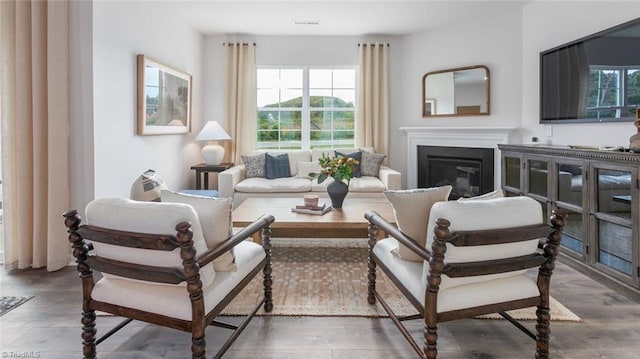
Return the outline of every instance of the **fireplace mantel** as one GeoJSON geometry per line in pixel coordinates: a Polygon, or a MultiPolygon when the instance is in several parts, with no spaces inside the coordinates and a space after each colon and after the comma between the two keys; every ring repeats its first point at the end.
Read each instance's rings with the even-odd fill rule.
{"type": "Polygon", "coordinates": [[[400,127],[399,129],[407,134],[407,188],[417,188],[417,146],[439,146],[462,147],[494,148],[494,188],[500,188],[501,173],[500,158],[500,154],[497,144],[511,144],[517,133],[517,129],[512,127],[400,127]]]}

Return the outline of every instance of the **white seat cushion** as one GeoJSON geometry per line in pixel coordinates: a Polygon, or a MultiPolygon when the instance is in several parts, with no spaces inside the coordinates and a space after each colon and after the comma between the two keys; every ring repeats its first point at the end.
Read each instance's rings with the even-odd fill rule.
{"type": "Polygon", "coordinates": [[[307,192],[311,190],[311,179],[293,177],[289,177],[287,178],[268,179],[264,178],[249,178],[242,181],[237,184],[235,189],[239,192],[258,193],[285,192],[307,192]]]}
{"type": "MultiPolygon", "coordinates": [[[[118,305],[163,315],[173,318],[188,320],[192,319],[191,303],[186,287],[181,287],[166,285],[153,285],[111,278],[103,278],[97,282],[91,295],[94,300],[118,305]]],[[[265,253],[261,245],[248,241],[244,241],[235,247],[237,271],[218,273],[212,283],[203,287],[205,314],[210,311],[253,269],[265,258],[265,253]]],[[[209,264],[205,268],[213,266],[209,264]]]]}
{"type": "MultiPolygon", "coordinates": [[[[104,198],[94,200],[88,204],[85,211],[87,224],[100,227],[125,231],[144,233],[176,235],[175,226],[182,221],[190,222],[193,233],[194,248],[197,254],[202,254],[208,250],[197,214],[192,206],[180,203],[142,202],[118,198],[104,198]]],[[[92,242],[94,249],[93,253],[111,259],[132,263],[153,266],[183,269],[183,262],[180,256],[180,248],[168,251],[131,248],[97,242],[92,242]]],[[[216,276],[212,265],[210,268],[201,269],[201,279],[204,284],[211,284],[216,276]]],[[[138,283],[142,281],[121,277],[117,277],[122,279],[138,283]]],[[[183,286],[187,284],[183,282],[179,285],[183,286]]],[[[111,275],[105,274],[106,278],[111,275]]]]}
{"type": "MultiPolygon", "coordinates": [[[[444,218],[451,221],[450,232],[460,231],[505,228],[542,224],[542,208],[538,202],[528,197],[522,196],[520,197],[508,197],[483,200],[449,201],[435,203],[431,209],[426,247],[431,250],[433,240],[436,218],[444,218]]],[[[445,263],[458,263],[490,260],[528,255],[537,252],[539,238],[527,241],[503,244],[457,247],[447,242],[445,257],[445,263]]],[[[491,275],[471,277],[476,281],[489,280],[522,274],[525,271],[517,271],[491,275]]],[[[426,285],[430,267],[426,261],[423,270],[423,281],[426,285]]]]}
{"type": "MultiPolygon", "coordinates": [[[[442,312],[479,306],[489,304],[538,296],[539,292],[535,281],[521,271],[519,274],[501,278],[497,275],[485,276],[484,282],[472,283],[478,279],[474,277],[456,278],[450,278],[445,275],[441,276],[442,280],[438,296],[438,312],[442,312]]],[[[391,253],[398,245],[397,239],[387,238],[377,242],[374,248],[374,252],[381,262],[385,264],[408,290],[417,301],[424,304],[426,286],[422,279],[422,263],[404,260],[391,253]]]]}

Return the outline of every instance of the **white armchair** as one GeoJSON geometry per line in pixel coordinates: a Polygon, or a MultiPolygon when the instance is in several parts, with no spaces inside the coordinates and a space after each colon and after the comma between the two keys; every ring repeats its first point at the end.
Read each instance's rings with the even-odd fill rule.
{"type": "MultiPolygon", "coordinates": [[[[234,330],[214,358],[219,358],[229,348],[261,306],[268,312],[273,308],[271,289],[270,225],[275,219],[267,214],[213,248],[209,248],[196,210],[189,203],[139,202],[123,199],[99,199],[91,202],[86,209],[87,224],[83,225],[77,210],[69,210],[64,216],[82,284],[83,297],[82,322],[83,358],[96,358],[96,345],[134,319],[192,333],[191,357],[205,358],[205,330],[208,324],[234,330]],[[262,271],[264,275],[264,297],[239,326],[218,322],[216,318],[250,280],[262,271]],[[96,310],[129,318],[96,340],[96,310]],[[228,254],[233,249],[233,269],[223,272],[214,270],[214,260],[228,254]],[[262,234],[262,246],[246,240],[259,230],[262,234]],[[93,270],[101,272],[104,276],[95,283],[93,270]]],[[[217,229],[227,236],[226,228],[217,229]]]]}
{"type": "Polygon", "coordinates": [[[513,197],[483,200],[445,201],[434,204],[429,216],[427,233],[434,233],[433,238],[427,238],[426,248],[387,222],[375,212],[368,212],[365,216],[369,221],[369,269],[368,302],[373,305],[377,299],[421,358],[437,358],[437,323],[492,313],[498,313],[536,340],[536,358],[547,358],[549,343],[549,287],[564,223],[564,215],[556,210],[551,218],[552,227],[543,223],[541,205],[529,197],[513,197]],[[387,275],[421,314],[417,317],[397,317],[375,287],[377,266],[387,275]],[[505,311],[537,306],[537,335],[509,316],[505,311]],[[410,319],[424,319],[424,344],[422,349],[401,322],[410,319]],[[400,259],[393,251],[401,243],[424,260],[419,262],[400,259]],[[533,279],[525,273],[527,268],[539,267],[537,279],[533,279]],[[391,237],[376,241],[378,229],[385,231],[391,237]]]}

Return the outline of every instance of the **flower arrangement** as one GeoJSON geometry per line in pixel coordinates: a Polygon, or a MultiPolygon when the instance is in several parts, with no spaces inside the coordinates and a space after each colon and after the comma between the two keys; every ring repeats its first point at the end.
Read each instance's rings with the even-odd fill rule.
{"type": "Polygon", "coordinates": [[[318,177],[318,183],[322,183],[329,177],[333,177],[335,181],[345,182],[345,180],[348,187],[351,178],[352,178],[355,171],[355,165],[359,164],[359,161],[350,157],[345,157],[340,155],[336,157],[329,157],[324,154],[318,159],[321,169],[320,173],[309,173],[309,176],[313,178],[318,177]]]}

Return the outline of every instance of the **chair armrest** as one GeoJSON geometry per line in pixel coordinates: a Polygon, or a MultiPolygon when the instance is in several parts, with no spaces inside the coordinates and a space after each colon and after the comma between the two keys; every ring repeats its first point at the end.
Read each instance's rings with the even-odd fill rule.
{"type": "Polygon", "coordinates": [[[216,247],[211,249],[199,256],[197,261],[200,267],[202,267],[220,256],[230,250],[237,245],[250,237],[255,233],[271,225],[275,220],[272,215],[263,215],[255,221],[230,237],[225,241],[216,247]]]}
{"type": "Polygon", "coordinates": [[[401,173],[397,171],[386,166],[381,166],[379,173],[379,179],[384,183],[386,190],[400,190],[402,185],[402,177],[401,173]]]}
{"type": "Polygon", "coordinates": [[[241,164],[232,167],[218,174],[218,189],[220,197],[232,198],[235,191],[235,186],[240,182],[245,179],[245,165],[241,164]]]}
{"type": "Polygon", "coordinates": [[[371,224],[376,226],[385,231],[388,235],[404,245],[423,259],[429,261],[431,258],[431,252],[416,242],[416,241],[399,230],[393,225],[386,220],[375,211],[370,211],[365,213],[365,217],[369,222],[371,224]]]}

